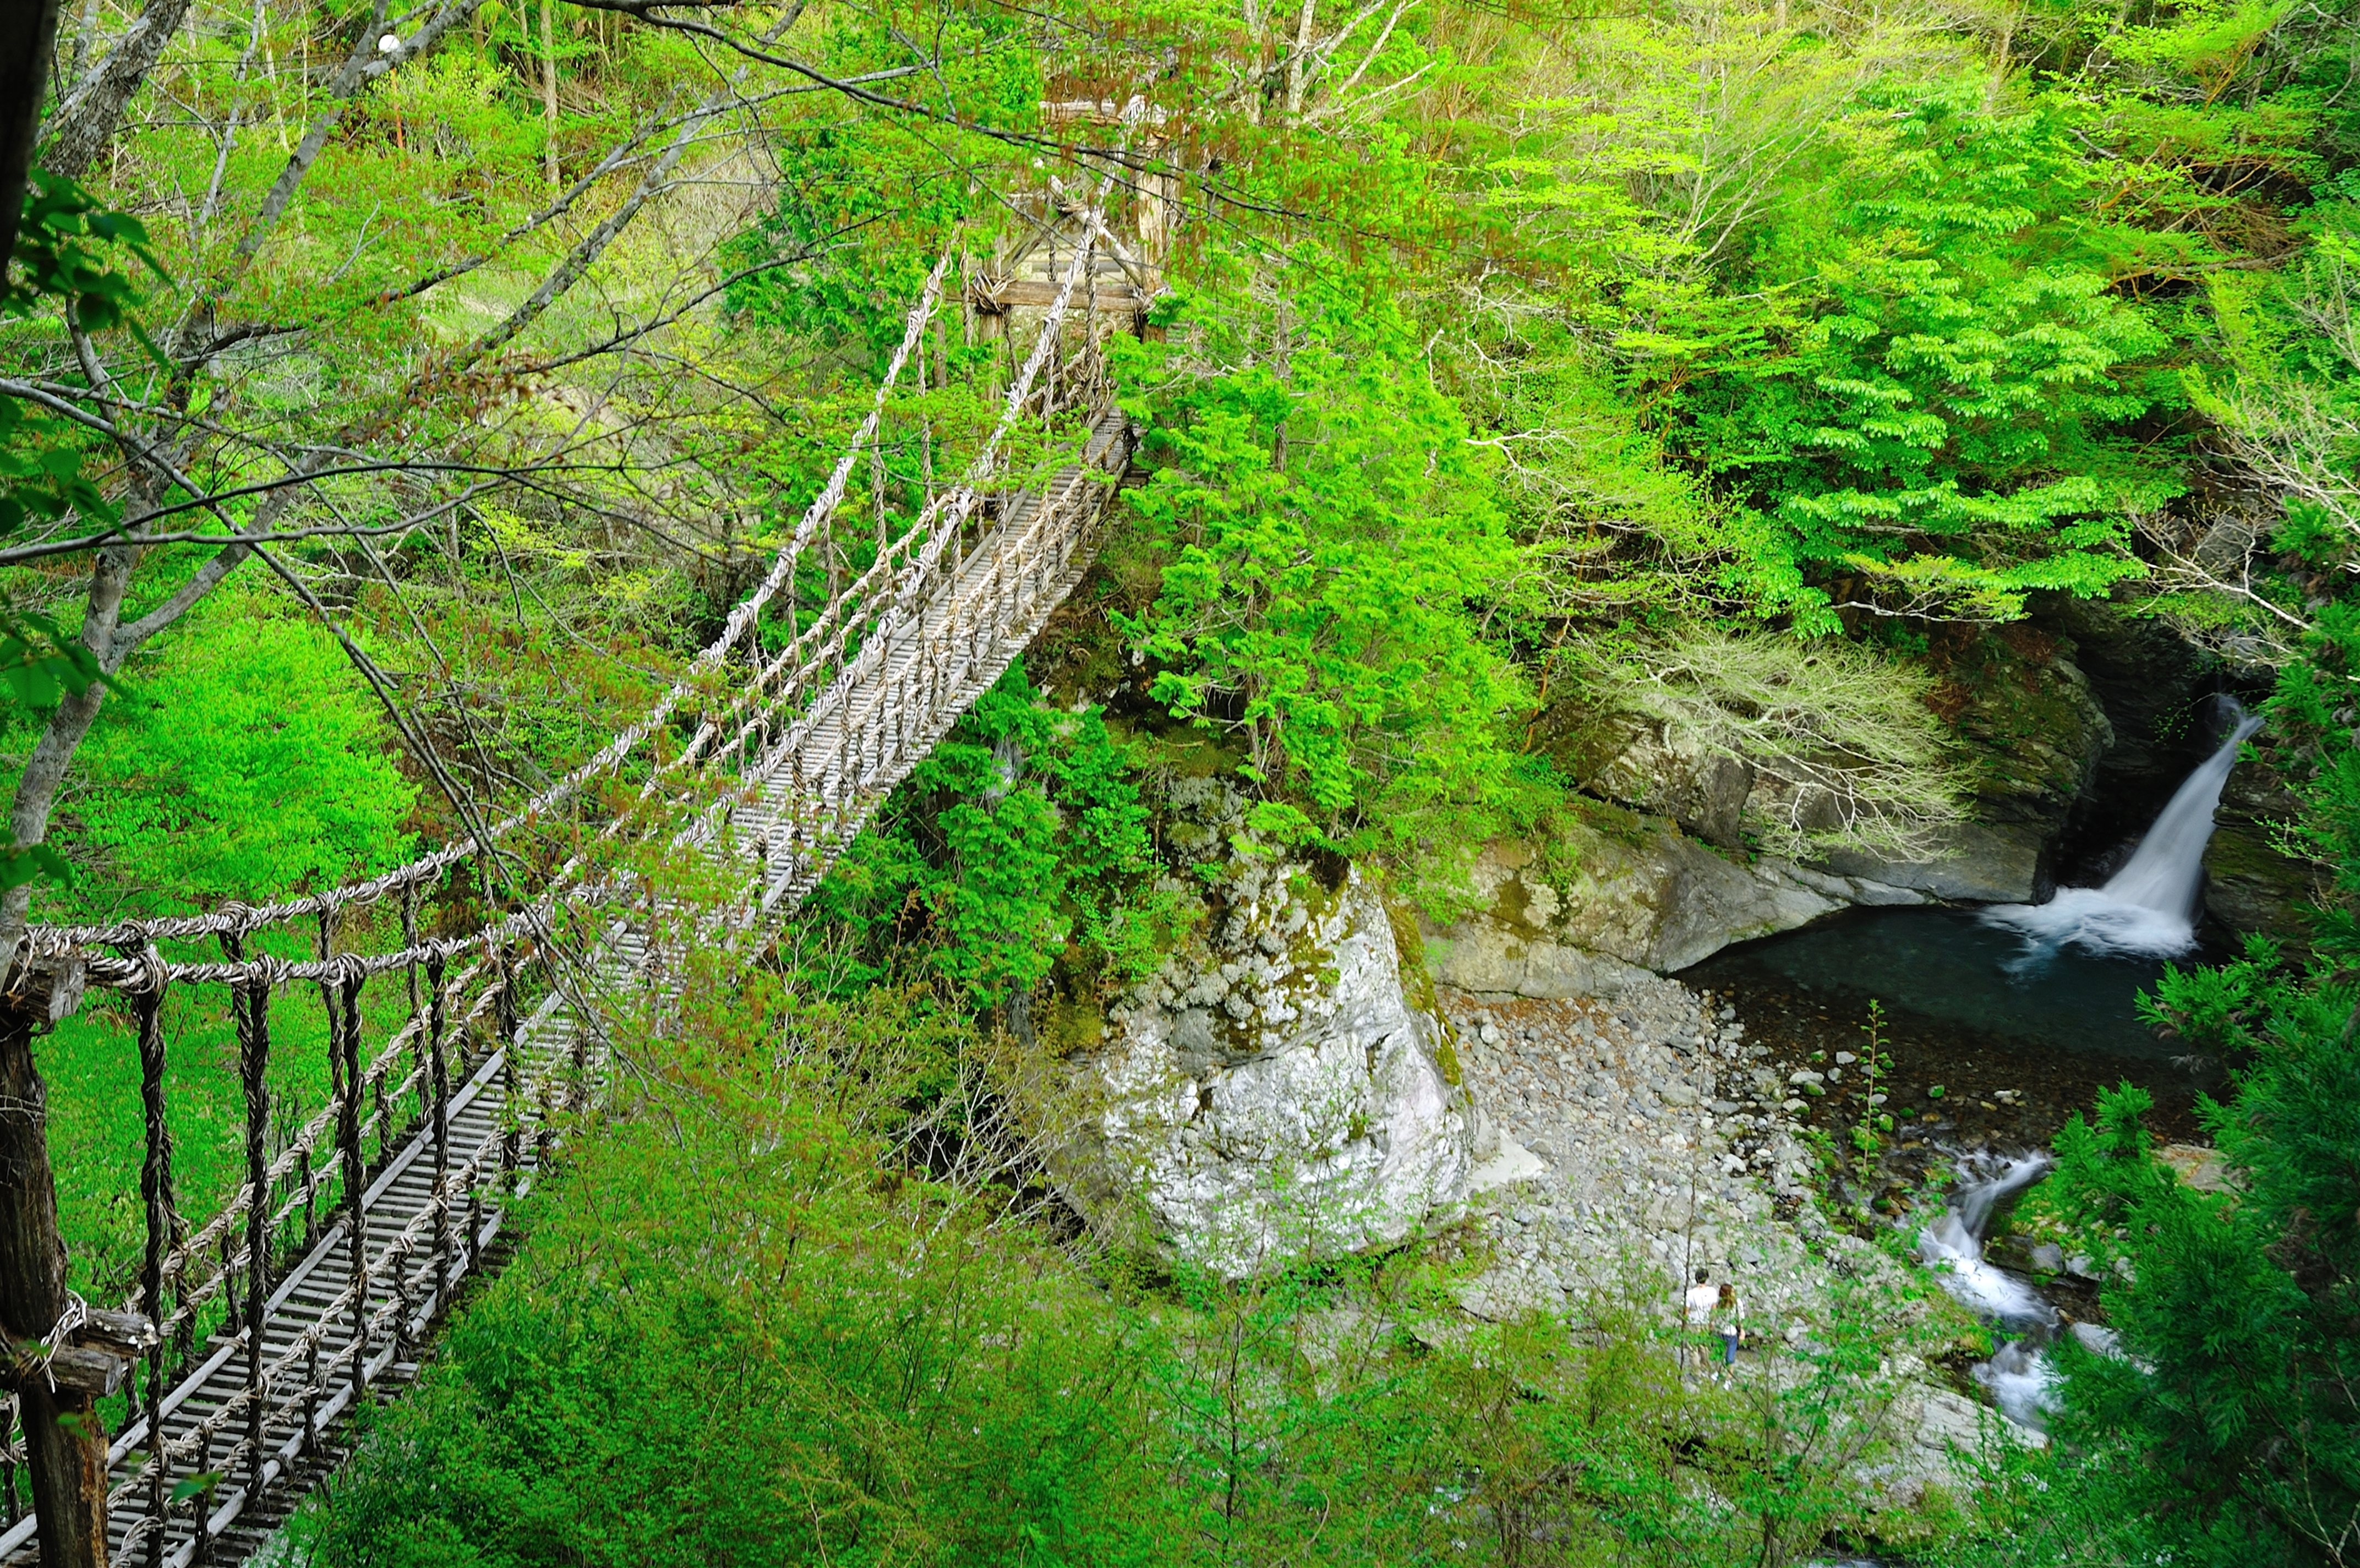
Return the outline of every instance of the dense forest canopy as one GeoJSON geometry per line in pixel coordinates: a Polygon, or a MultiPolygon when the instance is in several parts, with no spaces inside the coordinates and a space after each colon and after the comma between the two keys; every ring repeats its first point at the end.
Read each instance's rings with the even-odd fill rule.
{"type": "MultiPolygon", "coordinates": [[[[1157,297],[1104,351],[1141,450],[1096,566],[1043,640],[895,793],[751,979],[717,980],[673,1031],[541,1209],[517,1269],[453,1329],[446,1365],[382,1425],[301,1539],[321,1563],[1788,1563],[1857,1546],[1930,1563],[2341,1563],[2360,1560],[2360,17],[2320,0],[1775,0],[1553,6],[1402,0],[1010,5],[941,0],[658,5],[602,0],[64,0],[0,316],[0,776],[12,792],[0,929],[178,913],[369,877],[511,810],[590,756],[682,673],[792,535],[863,413],[938,258],[960,299],[885,404],[884,437],[759,635],[783,648],[967,458],[1022,346],[973,307],[970,285],[1084,210],[1153,263],[1157,297]],[[2163,1175],[2128,1088],[2060,1134],[2053,1205],[2101,1259],[2123,1356],[2063,1350],[2064,1407],[2048,1449],[1993,1454],[1982,1487],[1898,1521],[1852,1492],[1856,1403],[1889,1366],[1868,1286],[1789,1385],[1743,1396],[1681,1384],[1626,1303],[1585,1325],[1448,1326],[1446,1265],[1411,1251],[1241,1283],[1140,1269],[1004,1200],[1022,1174],[942,1177],[940,1149],[991,1147],[1031,1044],[1088,1023],[1196,927],[1223,857],[1351,861],[1406,909],[1448,918],[1486,844],[1579,817],[1596,737],[1641,723],[1755,779],[1730,855],[1927,855],[1975,812],[1980,763],[1957,722],[2006,630],[2072,600],[2166,626],[2266,702],[2267,757],[2294,790],[2284,848],[2326,869],[2307,938],[2169,973],[2147,1014],[2226,1073],[2205,1115],[2239,1184],[2202,1195],[2163,1175]],[[1246,802],[1225,842],[1180,842],[1159,801],[1209,777],[1246,802]]],[[[128,1091],[96,1024],[73,1019],[42,1044],[77,1281],[113,1291],[135,1255],[128,1091]]],[[[192,1005],[174,1020],[191,1203],[235,1188],[227,1022],[192,1005]]],[[[630,775],[423,912],[456,931],[579,852],[630,775]]],[[[1072,430],[1025,428],[1011,466],[1062,462],[1072,430]]]]}

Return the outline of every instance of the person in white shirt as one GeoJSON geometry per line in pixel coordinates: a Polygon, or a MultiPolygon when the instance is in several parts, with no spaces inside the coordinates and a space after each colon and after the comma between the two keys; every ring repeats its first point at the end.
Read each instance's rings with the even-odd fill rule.
{"type": "Polygon", "coordinates": [[[1695,1273],[1695,1283],[1686,1290],[1683,1300],[1683,1326],[1710,1330],[1723,1341],[1723,1365],[1733,1367],[1742,1333],[1742,1309],[1732,1284],[1725,1282],[1716,1287],[1711,1281],[1710,1269],[1699,1268],[1695,1273]]]}
{"type": "Polygon", "coordinates": [[[1685,1290],[1682,1306],[1682,1360],[1686,1359],[1688,1347],[1692,1343],[1694,1334],[1709,1326],[1719,1303],[1719,1290],[1710,1282],[1710,1270],[1705,1267],[1695,1269],[1694,1283],[1685,1290]]]}

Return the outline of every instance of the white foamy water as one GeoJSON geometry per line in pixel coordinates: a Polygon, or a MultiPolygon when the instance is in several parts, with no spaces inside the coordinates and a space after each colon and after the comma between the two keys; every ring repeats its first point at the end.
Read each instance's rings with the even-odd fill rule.
{"type": "Polygon", "coordinates": [[[2026,936],[2027,950],[2022,964],[2036,964],[2070,942],[2099,953],[2167,957],[2184,953],[2194,945],[2194,919],[2203,876],[2202,856],[2212,833],[2219,799],[2243,743],[2263,722],[2231,704],[2238,719],[2224,743],[2185,780],[2121,870],[2100,887],[2066,887],[2046,904],[1994,906],[1982,912],[1985,922],[2010,927],[2026,936]]]}
{"type": "Polygon", "coordinates": [[[1922,1262],[1940,1275],[1944,1288],[1969,1309],[2010,1329],[2054,1326],[2059,1315],[2027,1283],[1985,1261],[1983,1247],[1993,1213],[2001,1202],[2047,1175],[2050,1161],[2043,1155],[2023,1155],[1958,1186],[1944,1211],[1920,1232],[1918,1252],[1922,1262]]]}
{"type": "Polygon", "coordinates": [[[1944,1210],[1922,1229],[1918,1240],[1919,1259],[1937,1272],[1945,1289],[1971,1311],[2002,1329],[2032,1336],[2002,1345],[1991,1359],[1971,1368],[2003,1415],[2018,1425],[2038,1429],[2054,1405],[2054,1371],[2046,1354],[2033,1340],[2044,1341],[2060,1322],[2060,1314],[2024,1280],[1987,1262],[1982,1250],[1994,1214],[2003,1203],[2048,1174],[2051,1161],[2043,1154],[2024,1154],[2004,1161],[1982,1160],[1968,1163],[1944,1210]]]}
{"type": "Polygon", "coordinates": [[[2002,1345],[1991,1359],[1972,1368],[1973,1377],[1990,1392],[1994,1404],[2008,1420],[2023,1427],[2040,1429],[2058,1407],[2055,1371],[2046,1352],[2020,1340],[2002,1345]]]}

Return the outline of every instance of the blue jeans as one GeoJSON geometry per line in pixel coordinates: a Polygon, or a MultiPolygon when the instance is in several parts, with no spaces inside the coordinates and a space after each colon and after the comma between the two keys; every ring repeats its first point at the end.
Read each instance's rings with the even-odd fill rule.
{"type": "Polygon", "coordinates": [[[1737,1357],[1740,1335],[1738,1331],[1732,1329],[1717,1331],[1723,1341],[1725,1349],[1724,1364],[1733,1366],[1737,1357]]]}

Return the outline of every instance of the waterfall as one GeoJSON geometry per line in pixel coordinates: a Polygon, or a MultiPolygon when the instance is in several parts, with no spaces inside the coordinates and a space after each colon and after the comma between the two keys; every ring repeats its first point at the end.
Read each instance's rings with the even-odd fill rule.
{"type": "Polygon", "coordinates": [[[2101,887],[2062,887],[2047,904],[1994,906],[1983,911],[1984,921],[2015,928],[2027,937],[2027,952],[2018,966],[2039,964],[2064,943],[2073,942],[2097,953],[2169,956],[2186,952],[2194,942],[2194,918],[2203,874],[2202,856],[2212,833],[2219,799],[2242,744],[2263,722],[2230,702],[2235,720],[2229,736],[2181,785],[2124,866],[2101,887]]]}
{"type": "Polygon", "coordinates": [[[1919,1234],[1918,1251],[1921,1261],[1941,1272],[1945,1287],[1966,1307],[2009,1328],[2049,1327],[2057,1322],[2057,1312],[2025,1282],[1986,1262],[1982,1250],[1996,1207],[2048,1174],[2051,1163],[2045,1155],[2022,1155],[1994,1169],[1970,1164],[1942,1213],[1919,1234]]]}
{"type": "Polygon", "coordinates": [[[1968,1160],[1944,1210],[1920,1232],[1918,1250],[1921,1261],[1938,1272],[1946,1290],[1977,1315],[2020,1337],[2000,1344],[1990,1360],[1974,1365],[1971,1372],[2006,1418],[2021,1426],[2039,1428],[2053,1404],[2054,1370],[2043,1347],[2060,1321],[2058,1312],[2026,1281],[1988,1263],[1983,1252],[1993,1216],[2001,1204],[2048,1174],[2051,1163],[2046,1155],[2025,1154],[2002,1161],[1983,1158],[1968,1160]]]}

